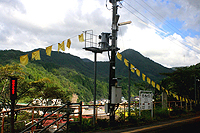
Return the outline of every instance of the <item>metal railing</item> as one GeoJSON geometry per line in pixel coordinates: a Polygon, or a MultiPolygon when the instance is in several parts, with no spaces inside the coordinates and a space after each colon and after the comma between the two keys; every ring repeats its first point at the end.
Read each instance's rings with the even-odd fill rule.
{"type": "MultiPolygon", "coordinates": [[[[61,129],[66,128],[66,129],[68,133],[69,128],[69,124],[72,123],[78,123],[80,126],[80,130],[81,132],[82,114],[82,102],[76,103],[72,103],[68,102],[62,106],[54,106],[49,107],[49,106],[44,107],[40,107],[36,106],[28,107],[14,110],[16,111],[14,112],[24,110],[28,110],[32,109],[32,122],[31,126],[30,126],[19,133],[24,133],[29,132],[33,133],[34,131],[38,131],[38,133],[40,133],[46,130],[53,125],[57,123],[57,129],[53,132],[56,132],[60,130],[61,129]],[[52,112],[44,117],[40,119],[36,119],[38,120],[34,125],[34,108],[55,108],[57,107],[57,109],[52,112]],[[34,129],[34,127],[42,123],[50,118],[51,120],[52,118],[51,116],[55,114],[57,112],[57,119],[54,119],[54,121],[48,125],[43,128],[38,129],[34,129]],[[76,119],[79,121],[69,121],[70,117],[68,117],[72,114],[75,114],[79,115],[79,119],[76,119]],[[62,125],[59,128],[58,124],[58,121],[63,120],[65,117],[66,122],[62,125]],[[62,110],[63,110],[64,114],[63,115],[59,117],[59,113],[58,112],[62,110]],[[79,111],[77,113],[71,112],[75,109],[78,109],[79,111]],[[66,127],[67,125],[67,129],[66,127]]],[[[3,115],[2,119],[1,132],[2,133],[4,132],[4,123],[5,113],[9,113],[9,111],[5,111],[0,113],[4,114],[3,115]]]]}
{"type": "MultiPolygon", "coordinates": [[[[15,112],[18,112],[24,110],[31,112],[32,109],[32,118],[31,120],[29,119],[31,125],[28,129],[21,131],[21,133],[28,132],[34,132],[42,130],[40,129],[34,129],[33,127],[37,125],[39,122],[43,122],[44,119],[54,119],[53,123],[49,126],[46,128],[45,126],[45,130],[49,128],[51,125],[56,124],[57,126],[56,132],[65,127],[66,126],[67,126],[67,130],[69,129],[68,125],[73,122],[69,122],[70,118],[74,118],[76,116],[72,116],[73,114],[77,114],[76,118],[79,118],[78,124],[79,123],[81,127],[82,119],[85,116],[91,116],[89,117],[90,119],[93,115],[93,113],[91,113],[85,114],[83,110],[86,108],[93,107],[94,105],[84,105],[83,106],[81,102],[79,103],[67,103],[62,106],[34,106],[17,109],[15,109],[15,112]],[[49,114],[43,118],[34,118],[34,111],[36,111],[36,109],[40,110],[43,108],[59,108],[55,110],[50,114],[49,114]],[[62,119],[65,118],[67,118],[67,122],[60,126],[59,127],[58,121],[62,119]],[[61,109],[65,109],[66,111],[60,118],[58,117],[61,109]],[[78,109],[78,111],[79,112],[75,113],[69,110],[72,109],[78,109]],[[52,114],[56,113],[57,111],[57,117],[52,117],[51,118],[52,114]],[[35,122],[37,119],[37,123],[34,124],[34,120],[35,122]]],[[[189,109],[191,110],[194,105],[190,102],[190,103],[178,101],[168,101],[168,108],[172,107],[173,106],[179,107],[182,109],[189,109]]],[[[104,105],[96,105],[95,104],[96,108],[96,119],[102,119],[109,118],[107,114],[101,111],[101,112],[97,109],[102,108],[104,108],[104,105]]],[[[2,117],[1,122],[1,126],[0,124],[1,129],[1,133],[4,133],[4,129],[6,125],[10,125],[9,124],[5,124],[6,113],[7,114],[9,115],[9,111],[4,111],[0,113],[2,117]]],[[[128,103],[122,103],[124,104],[119,104],[119,108],[121,109],[122,116],[125,121],[126,116],[127,118],[127,113],[128,103]]],[[[132,103],[131,106],[131,108],[135,108],[139,107],[139,104],[137,103],[132,103]]],[[[161,104],[161,102],[154,102],[154,109],[157,108],[158,104],[161,104]]],[[[26,120],[21,120],[14,123],[24,122],[26,120]]]]}

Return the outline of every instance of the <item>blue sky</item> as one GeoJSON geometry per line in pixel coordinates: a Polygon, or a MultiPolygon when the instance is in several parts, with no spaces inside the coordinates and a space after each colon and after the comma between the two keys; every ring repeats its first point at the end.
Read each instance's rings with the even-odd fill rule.
{"type": "MultiPolygon", "coordinates": [[[[88,58],[93,60],[93,53],[83,50],[84,43],[78,42],[77,36],[85,30],[92,29],[95,35],[99,35],[103,32],[111,32],[112,10],[108,10],[113,7],[107,0],[107,5],[108,9],[106,7],[106,0],[75,0],[71,1],[67,0],[14,0],[10,1],[6,0],[0,0],[0,50],[13,49],[24,51],[29,51],[40,48],[45,48],[53,44],[53,50],[57,50],[57,44],[71,37],[72,44],[70,49],[66,49],[64,53],[69,53],[84,58],[88,58]]],[[[123,27],[119,27],[118,38],[118,46],[121,52],[126,49],[130,48],[135,50],[147,57],[167,67],[187,66],[196,64],[200,62],[200,4],[199,0],[124,0],[118,11],[120,17],[119,22],[132,21],[132,23],[123,27]],[[164,33],[157,27],[163,27],[164,33]],[[171,29],[175,26],[179,31],[171,29]],[[167,24],[166,20],[174,26],[167,24]]],[[[97,55],[98,61],[108,61],[107,53],[97,55]]]]}
{"type": "MultiPolygon", "coordinates": [[[[198,0],[193,0],[192,2],[188,0],[183,1],[175,0],[167,0],[169,1],[163,0],[135,0],[131,1],[127,0],[122,4],[128,9],[131,14],[128,18],[133,20],[135,26],[143,30],[138,30],[137,29],[138,34],[135,34],[136,38],[129,41],[129,43],[134,42],[141,45],[129,46],[129,47],[134,49],[140,52],[144,55],[168,67],[173,66],[187,66],[187,65],[199,63],[199,58],[200,51],[199,46],[200,38],[199,40],[200,34],[200,25],[199,27],[200,19],[200,4],[198,0]],[[142,32],[140,36],[138,36],[139,32],[142,32]],[[150,47],[145,44],[150,44],[150,47]],[[158,36],[154,35],[157,34],[158,36]],[[145,40],[142,39],[145,38],[145,40]]],[[[132,32],[128,30],[130,34],[134,34],[132,30],[132,32]]],[[[134,27],[133,30],[136,30],[134,27]]]]}
{"type": "Polygon", "coordinates": [[[170,35],[171,35],[175,33],[179,33],[182,37],[183,38],[187,37],[188,36],[193,37],[200,36],[200,32],[194,29],[184,29],[183,27],[185,22],[184,21],[180,21],[176,18],[177,19],[169,19],[165,21],[162,27],[164,30],[168,31],[170,35]]]}

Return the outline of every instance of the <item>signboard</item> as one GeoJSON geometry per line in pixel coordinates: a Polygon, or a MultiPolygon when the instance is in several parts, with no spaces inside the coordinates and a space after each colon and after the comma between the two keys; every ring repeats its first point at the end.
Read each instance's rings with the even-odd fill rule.
{"type": "Polygon", "coordinates": [[[10,99],[13,100],[17,99],[17,78],[11,78],[10,83],[10,99]]]}
{"type": "Polygon", "coordinates": [[[140,90],[139,93],[139,115],[141,115],[141,111],[144,110],[151,110],[151,117],[153,117],[153,95],[152,91],[146,91],[140,90]]]}
{"type": "Polygon", "coordinates": [[[152,103],[152,94],[150,93],[141,93],[140,96],[140,110],[151,110],[152,109],[152,105],[151,107],[152,103]]]}

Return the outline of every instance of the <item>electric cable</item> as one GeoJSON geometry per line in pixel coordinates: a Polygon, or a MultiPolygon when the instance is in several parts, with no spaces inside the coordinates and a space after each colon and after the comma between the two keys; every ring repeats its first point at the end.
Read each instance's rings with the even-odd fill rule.
{"type": "MultiPolygon", "coordinates": [[[[178,33],[178,34],[184,37],[186,37],[188,36],[183,33],[178,29],[170,22],[161,15],[149,5],[143,0],[141,1],[146,5],[152,10],[161,18],[166,22],[163,23],[173,31],[176,33],[177,31],[178,33]]],[[[146,10],[152,15],[156,17],[156,18],[162,22],[162,20],[161,20],[154,14],[146,8],[136,0],[135,0],[136,2],[137,3],[146,10]]],[[[190,43],[194,43],[192,44],[197,45],[191,40],[190,39],[190,43]]]]}
{"type": "MultiPolygon", "coordinates": [[[[137,10],[131,5],[124,1],[125,3],[138,13],[145,18],[156,27],[163,32],[166,33],[164,30],[159,27],[153,22],[144,15],[137,10]]],[[[191,50],[199,54],[200,50],[198,47],[194,47],[193,45],[191,49],[188,48],[188,46],[190,46],[191,45],[185,44],[184,43],[179,41],[179,42],[185,46],[187,47],[183,47],[182,46],[178,44],[178,45],[185,49],[185,50],[191,50]]],[[[123,4],[123,7],[133,15],[136,17],[148,26],[148,25],[144,20],[139,17],[129,9],[125,6],[123,4]]],[[[175,43],[174,41],[172,42],[176,44],[178,43],[175,43]]],[[[166,36],[160,35],[164,37],[166,36]]],[[[171,42],[172,40],[171,40],[168,38],[171,42]]],[[[173,38],[175,39],[174,36],[173,38]]]]}

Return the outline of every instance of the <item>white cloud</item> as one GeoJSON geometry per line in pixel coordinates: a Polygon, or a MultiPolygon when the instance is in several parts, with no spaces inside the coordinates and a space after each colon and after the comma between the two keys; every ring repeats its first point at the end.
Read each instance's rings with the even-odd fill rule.
{"type": "Polygon", "coordinates": [[[199,0],[181,0],[183,1],[177,0],[169,0],[175,3],[182,8],[176,10],[176,12],[174,12],[174,17],[176,17],[180,20],[185,22],[183,26],[185,26],[182,28],[188,29],[188,28],[198,31],[200,31],[200,24],[199,26],[200,18],[200,4],[199,0]]]}
{"type": "Polygon", "coordinates": [[[184,41],[179,34],[174,34],[165,38],[160,37],[156,32],[156,30],[147,28],[145,29],[141,29],[133,25],[128,28],[127,32],[124,37],[120,39],[118,46],[123,47],[122,51],[129,48],[133,49],[140,52],[140,53],[149,58],[167,67],[183,66],[188,65],[195,64],[200,61],[199,60],[195,52],[192,51],[182,43],[180,43],[184,41]],[[125,44],[129,44],[130,45],[125,45],[125,44]]]}
{"type": "MultiPolygon", "coordinates": [[[[94,30],[94,34],[98,35],[102,32],[111,32],[112,11],[107,10],[105,3],[107,1],[97,0],[74,0],[70,1],[62,0],[11,0],[13,1],[2,0],[0,3],[0,49],[13,49],[25,51],[28,51],[39,48],[44,48],[53,44],[53,49],[57,50],[56,44],[71,37],[72,45],[70,49],[65,52],[84,58],[88,58],[94,61],[94,53],[83,50],[84,44],[79,42],[77,35],[82,33],[83,30],[94,30]]],[[[134,1],[130,0],[125,0],[128,2],[136,9],[158,25],[157,27],[156,27],[142,16],[140,15],[130,7],[126,5],[133,13],[129,12],[122,7],[117,10],[120,15],[119,23],[120,22],[131,20],[133,24],[120,27],[118,34],[118,47],[121,49],[120,52],[126,49],[131,48],[141,53],[151,59],[167,67],[175,66],[192,65],[199,62],[198,55],[200,53],[193,52],[190,48],[200,51],[198,49],[200,42],[199,35],[190,38],[190,36],[183,38],[177,33],[167,36],[165,34],[169,31],[165,31],[164,36],[160,36],[161,34],[158,29],[158,27],[162,27],[162,23],[168,18],[170,19],[175,18],[185,22],[184,27],[186,30],[191,29],[198,31],[200,30],[199,24],[200,20],[199,12],[200,10],[198,0],[189,1],[191,0],[181,1],[180,0],[158,1],[152,0],[144,1],[149,5],[144,4],[142,1],[136,0],[146,8],[145,9],[134,1]],[[149,25],[154,26],[150,28],[146,25],[142,24],[139,19],[135,17],[132,13],[139,15],[149,25]],[[158,12],[161,20],[157,20],[156,17],[146,11],[149,10],[155,13],[152,9],[158,12]],[[153,8],[148,8],[148,5],[153,8]]],[[[106,51],[105,53],[97,55],[98,60],[108,60],[108,55],[106,51]]],[[[109,9],[112,5],[108,3],[109,9]]],[[[158,14],[155,14],[158,18],[158,14]]]]}

